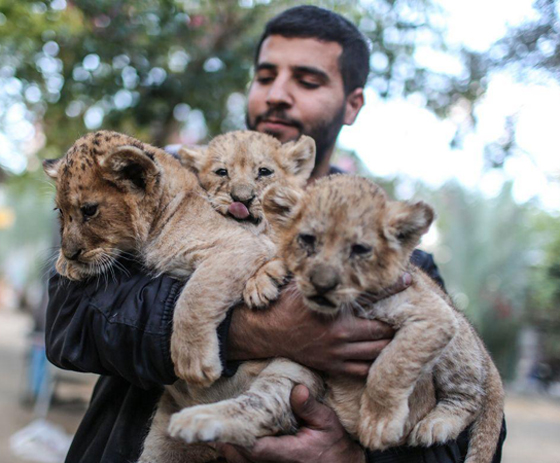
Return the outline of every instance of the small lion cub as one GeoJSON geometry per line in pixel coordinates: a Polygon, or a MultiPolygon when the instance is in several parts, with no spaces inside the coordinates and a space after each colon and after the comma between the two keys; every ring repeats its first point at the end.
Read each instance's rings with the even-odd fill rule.
{"type": "Polygon", "coordinates": [[[310,309],[327,314],[356,311],[365,317],[378,319],[389,324],[397,330],[395,337],[372,365],[366,383],[346,378],[327,377],[327,403],[334,408],[346,429],[368,448],[383,449],[407,442],[412,445],[429,446],[456,438],[461,431],[472,423],[467,463],[490,463],[496,448],[503,418],[503,390],[499,374],[482,342],[462,313],[455,309],[448,295],[426,275],[409,263],[411,253],[434,219],[434,212],[428,204],[390,201],[382,189],[367,179],[344,175],[335,175],[318,180],[304,191],[274,185],[266,192],[263,201],[265,216],[275,230],[280,242],[280,255],[293,275],[299,290],[310,309]],[[377,293],[395,283],[405,270],[413,275],[413,283],[408,289],[374,304],[368,304],[364,294],[377,293]]]}

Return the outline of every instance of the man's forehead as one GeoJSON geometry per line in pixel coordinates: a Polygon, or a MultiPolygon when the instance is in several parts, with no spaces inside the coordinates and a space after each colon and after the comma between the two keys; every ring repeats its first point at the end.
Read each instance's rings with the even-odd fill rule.
{"type": "Polygon", "coordinates": [[[258,60],[258,64],[266,63],[281,67],[311,67],[318,68],[332,76],[336,73],[340,75],[339,58],[342,52],[342,46],[336,42],[327,42],[312,38],[288,37],[277,35],[271,35],[265,39],[261,47],[258,60]]]}

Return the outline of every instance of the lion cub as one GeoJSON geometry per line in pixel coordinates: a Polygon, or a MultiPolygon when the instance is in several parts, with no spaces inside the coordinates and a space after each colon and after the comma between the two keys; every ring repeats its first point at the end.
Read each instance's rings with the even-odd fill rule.
{"type": "Polygon", "coordinates": [[[343,175],[335,175],[317,181],[305,191],[273,186],[265,194],[263,201],[265,215],[275,229],[280,240],[280,252],[309,308],[327,314],[356,310],[363,316],[382,320],[398,330],[395,337],[371,367],[366,383],[342,378],[327,378],[327,402],[334,408],[346,429],[368,448],[383,449],[406,441],[410,444],[428,446],[456,438],[460,432],[472,423],[467,463],[490,463],[496,448],[503,417],[503,390],[499,374],[482,342],[464,316],[454,308],[450,299],[427,275],[409,263],[410,255],[433,221],[434,213],[428,204],[390,201],[382,189],[367,179],[343,175]],[[371,306],[363,294],[370,292],[376,293],[392,285],[405,270],[414,276],[411,287],[371,306]],[[418,385],[433,383],[438,403],[433,404],[433,390],[418,385]]]}
{"type": "MultiPolygon", "coordinates": [[[[60,274],[76,281],[109,272],[121,254],[133,253],[141,258],[148,269],[157,274],[166,273],[188,281],[178,298],[174,314],[171,353],[177,376],[184,380],[166,388],[153,420],[140,461],[147,463],[207,462],[217,459],[217,453],[207,446],[187,446],[184,441],[224,440],[248,444],[261,435],[287,429],[295,424],[290,414],[269,426],[269,419],[259,408],[243,428],[231,417],[228,427],[227,413],[214,417],[180,414],[169,430],[176,439],[168,434],[171,416],[186,407],[238,397],[238,402],[228,404],[245,407],[243,399],[258,407],[268,407],[269,399],[260,386],[271,378],[286,391],[284,408],[289,409],[289,393],[294,382],[302,382],[317,394],[321,386],[315,377],[302,367],[280,360],[244,363],[233,379],[219,379],[221,367],[216,329],[230,308],[238,302],[248,283],[253,281],[251,297],[245,301],[249,306],[264,305],[277,296],[277,284],[285,277],[267,264],[275,255],[277,249],[265,234],[257,236],[215,211],[195,175],[167,153],[126,135],[101,130],[79,138],[62,159],[44,161],[45,172],[56,181],[56,203],[60,213],[62,244],[56,267],[60,274]]],[[[273,148],[294,159],[302,152],[313,161],[314,145],[305,141],[273,148]]],[[[217,138],[217,145],[228,138],[227,134],[217,138]]]]}
{"type": "MultiPolygon", "coordinates": [[[[236,222],[241,226],[255,234],[265,234],[274,241],[275,237],[263,215],[262,204],[263,193],[269,185],[281,183],[296,188],[304,188],[315,165],[315,141],[310,137],[303,135],[297,141],[291,141],[283,144],[271,135],[252,131],[234,131],[214,138],[207,146],[191,147],[182,147],[179,151],[180,160],[183,165],[195,172],[201,185],[206,191],[211,204],[221,214],[236,222]]],[[[257,276],[247,283],[243,299],[251,301],[253,306],[265,306],[267,301],[259,301],[259,295],[266,286],[266,282],[260,283],[257,276]],[[255,287],[259,283],[260,288],[255,287]]],[[[281,259],[273,259],[259,272],[262,277],[269,271],[276,275],[286,274],[286,269],[281,259]]]]}
{"type": "Polygon", "coordinates": [[[254,232],[261,232],[267,223],[263,219],[262,196],[265,189],[273,183],[289,181],[294,187],[303,188],[310,176],[314,166],[315,156],[315,145],[313,139],[304,135],[296,142],[292,141],[284,144],[270,135],[251,131],[236,131],[217,137],[204,147],[184,147],[179,150],[181,163],[196,173],[202,187],[206,190],[211,203],[215,209],[223,215],[237,221],[246,228],[254,232]]]}

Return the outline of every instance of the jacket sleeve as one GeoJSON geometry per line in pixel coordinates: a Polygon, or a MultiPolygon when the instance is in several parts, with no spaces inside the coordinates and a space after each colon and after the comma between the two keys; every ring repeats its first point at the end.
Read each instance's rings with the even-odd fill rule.
{"type": "Polygon", "coordinates": [[[174,305],[185,283],[166,276],[154,278],[147,275],[137,266],[126,265],[105,278],[93,278],[83,282],[70,281],[55,273],[49,279],[49,296],[46,325],[46,349],[48,359],[55,365],[64,369],[108,375],[117,375],[144,389],[173,383],[176,379],[170,353],[170,343],[174,305]]]}
{"type": "MultiPolygon", "coordinates": [[[[445,444],[437,445],[428,448],[418,447],[407,447],[403,446],[399,447],[391,448],[385,451],[366,451],[366,463],[464,463],[468,449],[469,437],[469,428],[460,434],[456,440],[447,442],[445,444]]],[[[502,456],[502,449],[506,436],[506,425],[504,419],[496,451],[491,463],[500,463],[502,456]]]]}
{"type": "Polygon", "coordinates": [[[435,262],[432,255],[426,252],[416,249],[415,248],[409,261],[421,269],[445,290],[445,287],[443,279],[435,262]]]}

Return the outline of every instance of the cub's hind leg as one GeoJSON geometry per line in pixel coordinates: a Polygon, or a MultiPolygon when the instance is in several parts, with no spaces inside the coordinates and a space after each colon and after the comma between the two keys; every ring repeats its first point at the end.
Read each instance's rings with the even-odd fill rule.
{"type": "Polygon", "coordinates": [[[415,426],[407,439],[411,445],[429,446],[442,443],[456,438],[468,425],[472,423],[481,410],[486,394],[483,387],[484,372],[482,366],[475,363],[462,362],[459,356],[455,356],[455,361],[451,360],[455,355],[451,351],[451,355],[447,354],[434,369],[438,399],[436,406],[421,420],[415,426]]]}
{"type": "Polygon", "coordinates": [[[184,441],[172,438],[167,431],[171,415],[176,408],[171,397],[164,393],[154,416],[150,430],[145,440],[142,453],[137,463],[208,463],[218,461],[218,453],[213,448],[206,444],[201,444],[187,445],[184,441]]]}
{"type": "Polygon", "coordinates": [[[172,416],[169,427],[169,434],[182,439],[187,443],[211,441],[226,442],[250,447],[260,437],[295,431],[296,422],[291,410],[290,399],[291,391],[295,384],[303,384],[310,389],[311,394],[316,395],[322,392],[323,386],[321,378],[306,368],[285,359],[275,359],[265,368],[246,392],[235,398],[212,404],[196,406],[184,409],[172,416]]]}

